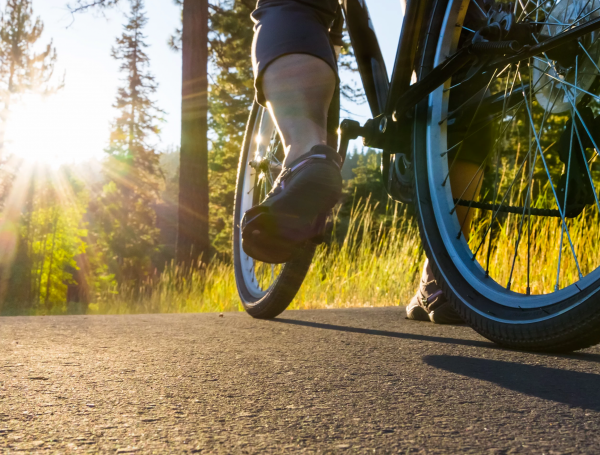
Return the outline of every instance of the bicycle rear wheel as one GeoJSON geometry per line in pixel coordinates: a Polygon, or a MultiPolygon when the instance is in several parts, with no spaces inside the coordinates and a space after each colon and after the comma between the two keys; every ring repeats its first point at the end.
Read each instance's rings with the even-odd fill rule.
{"type": "Polygon", "coordinates": [[[246,311],[255,318],[268,319],[275,317],[285,310],[292,301],[300,287],[310,266],[315,250],[315,243],[308,242],[296,254],[289,263],[281,264],[266,264],[249,257],[243,250],[240,224],[245,212],[262,201],[270,191],[275,180],[281,171],[284,158],[283,147],[273,121],[267,109],[254,102],[247,126],[239,163],[234,210],[233,242],[234,266],[237,288],[242,303],[246,311]]]}
{"type": "MultiPolygon", "coordinates": [[[[503,68],[482,72],[475,66],[456,76],[434,92],[416,108],[414,130],[415,196],[422,239],[435,275],[446,295],[466,322],[485,337],[508,347],[535,350],[568,351],[586,347],[600,342],[600,202],[598,198],[600,127],[600,32],[592,32],[557,49],[503,68]],[[453,196],[449,184],[452,167],[469,151],[469,147],[478,147],[483,163],[469,184],[482,187],[478,197],[471,201],[453,196]],[[475,216],[470,238],[461,235],[462,220],[456,215],[460,205],[475,216]]],[[[464,19],[479,15],[482,27],[489,13],[483,1],[459,0],[439,0],[432,3],[425,26],[427,39],[422,38],[416,67],[419,79],[470,40],[478,28],[464,19]]],[[[504,1],[504,9],[516,24],[526,25],[532,45],[600,17],[600,0],[524,0],[510,4],[504,1]]]]}

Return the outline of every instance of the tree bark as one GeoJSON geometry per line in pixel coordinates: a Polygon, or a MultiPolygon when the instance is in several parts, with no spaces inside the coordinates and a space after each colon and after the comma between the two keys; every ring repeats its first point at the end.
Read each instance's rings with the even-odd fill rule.
{"type": "Polygon", "coordinates": [[[207,73],[208,45],[208,0],[184,0],[183,9],[182,48],[183,67],[182,112],[179,193],[179,220],[177,246],[177,259],[180,264],[193,265],[201,258],[205,263],[208,259],[209,241],[208,223],[209,209],[207,122],[207,94],[208,90],[207,73]]]}

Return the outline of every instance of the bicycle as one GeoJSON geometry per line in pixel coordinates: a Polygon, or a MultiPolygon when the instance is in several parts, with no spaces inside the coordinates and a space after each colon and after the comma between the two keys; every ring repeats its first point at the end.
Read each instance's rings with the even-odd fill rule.
{"type": "MultiPolygon", "coordinates": [[[[391,80],[388,75],[366,6],[362,0],[344,0],[342,7],[372,117],[363,125],[345,119],[340,126],[339,152],[345,156],[349,140],[361,136],[366,146],[382,149],[382,178],[389,196],[398,201],[415,204],[421,238],[437,281],[464,321],[486,338],[510,348],[546,351],[571,351],[600,343],[600,255],[595,253],[592,235],[600,217],[600,204],[597,185],[600,173],[595,164],[600,148],[600,8],[600,0],[518,0],[514,3],[477,0],[413,0],[408,2],[391,80]],[[484,130],[488,136],[481,167],[470,184],[482,186],[478,196],[472,200],[453,197],[448,182],[451,169],[470,138],[484,130]],[[478,228],[468,241],[461,235],[461,221],[455,212],[459,205],[477,213],[478,228]]],[[[316,247],[309,242],[290,263],[278,266],[256,263],[242,252],[239,223],[244,212],[266,195],[281,166],[283,156],[274,125],[267,111],[255,104],[250,115],[240,161],[234,218],[234,262],[239,293],[247,313],[258,318],[273,318],[286,309],[302,283],[316,247]]]]}

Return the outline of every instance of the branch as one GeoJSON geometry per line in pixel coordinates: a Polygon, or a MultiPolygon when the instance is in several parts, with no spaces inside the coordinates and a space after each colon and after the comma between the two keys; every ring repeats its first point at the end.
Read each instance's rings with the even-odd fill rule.
{"type": "Polygon", "coordinates": [[[104,8],[113,6],[117,4],[120,0],[94,0],[88,3],[82,4],[82,0],[77,0],[77,5],[80,6],[75,6],[67,5],[67,7],[72,14],[78,13],[91,8],[99,7],[104,8]]]}

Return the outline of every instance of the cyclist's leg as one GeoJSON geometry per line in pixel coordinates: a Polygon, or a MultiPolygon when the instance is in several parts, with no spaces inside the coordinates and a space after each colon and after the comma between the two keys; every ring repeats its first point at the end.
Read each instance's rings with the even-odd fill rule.
{"type": "Polygon", "coordinates": [[[242,222],[243,248],[248,255],[263,262],[286,262],[301,243],[319,234],[323,215],[334,206],[341,195],[342,184],[340,171],[341,159],[335,151],[327,146],[327,111],[333,97],[337,79],[337,66],[334,52],[329,39],[329,32],[339,6],[336,0],[271,0],[259,2],[252,16],[256,24],[253,48],[253,60],[257,101],[270,109],[286,148],[285,169],[264,201],[247,211],[242,222]]]}
{"type": "MultiPolygon", "coordinates": [[[[416,293],[407,306],[407,317],[411,319],[444,324],[455,324],[463,322],[443,294],[436,281],[427,258],[423,266],[420,283],[416,293]]],[[[462,160],[457,160],[454,164],[450,173],[450,181],[453,197],[471,200],[477,197],[481,187],[481,176],[483,172],[479,169],[480,165],[472,161],[462,160]]],[[[470,232],[474,210],[470,210],[466,207],[458,206],[456,212],[458,219],[461,224],[464,237],[468,240],[470,232]]]]}
{"type": "Polygon", "coordinates": [[[336,77],[330,66],[319,58],[306,54],[292,54],[281,57],[272,63],[265,71],[262,80],[262,89],[283,140],[286,152],[286,163],[293,162],[317,144],[327,144],[327,114],[336,86],[336,77]]]}
{"type": "Polygon", "coordinates": [[[330,42],[329,32],[339,7],[337,0],[259,0],[252,17],[256,24],[253,48],[253,62],[255,78],[256,98],[259,103],[270,108],[286,147],[287,162],[291,162],[308,151],[314,145],[326,143],[327,110],[334,94],[337,78],[337,66],[335,54],[330,42]]]}
{"type": "MultiPolygon", "coordinates": [[[[472,161],[461,160],[457,160],[454,165],[450,174],[450,181],[452,192],[454,198],[461,198],[465,200],[474,200],[478,195],[481,187],[483,171],[479,169],[480,165],[472,161]]],[[[457,218],[461,224],[463,236],[468,242],[470,235],[471,225],[475,210],[464,206],[457,206],[456,210],[457,218]]]]}

